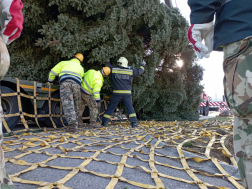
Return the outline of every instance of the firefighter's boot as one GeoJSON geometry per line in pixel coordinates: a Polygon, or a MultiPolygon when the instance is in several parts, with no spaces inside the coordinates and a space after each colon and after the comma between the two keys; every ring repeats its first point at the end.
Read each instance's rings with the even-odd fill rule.
{"type": "Polygon", "coordinates": [[[74,124],[73,125],[69,125],[66,130],[68,132],[78,132],[78,125],[74,124]]]}
{"type": "Polygon", "coordinates": [[[134,128],[138,127],[137,123],[135,122],[132,123],[132,128],[134,128]]]}
{"type": "Polygon", "coordinates": [[[90,128],[101,128],[101,125],[96,123],[97,122],[90,122],[89,127],[90,128]]]}
{"type": "Polygon", "coordinates": [[[85,125],[83,124],[81,119],[78,119],[78,127],[80,128],[81,127],[85,127],[85,125]]]}
{"type": "Polygon", "coordinates": [[[106,122],[102,121],[102,126],[107,127],[108,121],[106,122]]]}

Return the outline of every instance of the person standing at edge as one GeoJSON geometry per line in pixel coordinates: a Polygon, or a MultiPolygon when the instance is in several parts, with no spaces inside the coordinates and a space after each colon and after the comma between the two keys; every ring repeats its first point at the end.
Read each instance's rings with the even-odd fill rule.
{"type": "MultiPolygon", "coordinates": [[[[10,57],[7,48],[6,44],[8,45],[20,36],[23,29],[23,25],[24,19],[22,11],[23,7],[23,4],[21,0],[0,0],[0,15],[1,13],[0,20],[1,27],[0,36],[0,80],[4,77],[8,70],[10,65],[10,57]]],[[[0,188],[3,189],[14,189],[14,186],[11,180],[11,179],[5,169],[5,167],[4,152],[2,147],[3,141],[3,134],[2,121],[0,118],[0,188]]],[[[0,117],[3,118],[3,112],[1,104],[1,99],[0,101],[0,117]]]]}
{"type": "Polygon", "coordinates": [[[109,75],[111,71],[109,67],[103,67],[100,71],[96,71],[92,69],[88,70],[84,75],[82,82],[81,91],[81,102],[79,116],[78,121],[81,122],[82,118],[82,114],[84,110],[85,106],[85,101],[88,106],[90,110],[90,122],[89,127],[92,128],[99,128],[102,126],[98,124],[96,124],[97,117],[99,112],[98,110],[101,106],[101,101],[100,94],[101,88],[103,85],[104,80],[103,77],[105,77],[109,75]]]}
{"type": "Polygon", "coordinates": [[[234,115],[234,120],[233,133],[235,157],[237,162],[243,186],[248,189],[252,189],[252,106],[252,38],[252,0],[188,0],[188,4],[191,9],[190,19],[191,25],[188,31],[188,39],[192,44],[199,58],[209,57],[212,50],[223,50],[224,54],[223,71],[224,69],[224,91],[229,107],[234,115]],[[214,14],[216,19],[215,24],[213,24],[214,14]],[[205,44],[201,43],[204,39],[205,44]]]}
{"type": "MultiPolygon", "coordinates": [[[[0,20],[1,27],[0,38],[0,80],[3,78],[8,71],[10,64],[10,56],[7,48],[6,45],[8,45],[20,36],[23,29],[23,25],[24,19],[22,11],[23,7],[23,4],[21,0],[0,0],[1,5],[0,10],[0,15],[1,13],[0,20]]],[[[5,189],[14,189],[14,186],[8,174],[5,169],[4,152],[2,147],[3,141],[3,128],[2,121],[0,118],[0,188],[5,189]]],[[[3,115],[3,111],[1,103],[1,99],[0,101],[0,116],[1,118],[5,115],[3,115]]]]}
{"type": "Polygon", "coordinates": [[[131,123],[133,128],[138,126],[137,125],[137,119],[136,114],[134,110],[132,99],[131,90],[132,92],[132,87],[133,77],[136,77],[140,75],[144,72],[144,68],[146,64],[144,60],[138,69],[129,69],[128,66],[128,60],[124,57],[120,57],[118,61],[117,60],[119,67],[117,67],[111,66],[108,62],[107,65],[111,68],[112,72],[112,79],[113,93],[110,100],[110,104],[105,112],[103,116],[103,120],[102,125],[106,126],[110,119],[111,115],[119,102],[120,102],[122,99],[126,107],[127,112],[129,115],[129,119],[131,123]]]}
{"type": "Polygon", "coordinates": [[[65,117],[68,123],[68,126],[67,131],[70,132],[77,132],[78,130],[78,125],[82,124],[78,122],[79,107],[81,95],[80,93],[80,89],[82,78],[84,75],[84,69],[81,65],[81,61],[82,62],[84,58],[82,54],[78,53],[70,60],[60,62],[50,70],[48,81],[53,82],[56,76],[59,76],[60,90],[60,96],[63,109],[65,117]]]}

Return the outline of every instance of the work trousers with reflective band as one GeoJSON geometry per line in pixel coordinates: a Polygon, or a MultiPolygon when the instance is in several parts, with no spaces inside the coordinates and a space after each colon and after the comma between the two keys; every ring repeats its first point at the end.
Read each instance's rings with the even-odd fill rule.
{"type": "MultiPolygon", "coordinates": [[[[2,129],[3,126],[1,118],[4,116],[1,104],[1,98],[0,101],[0,188],[3,189],[14,189],[14,186],[8,174],[5,169],[5,163],[4,156],[4,152],[2,147],[3,143],[3,134],[2,129]]],[[[0,38],[0,76],[0,80],[2,79],[7,72],[10,64],[10,59],[8,51],[6,46],[1,37],[0,38]]]]}
{"type": "Polygon", "coordinates": [[[126,110],[129,115],[129,121],[132,123],[137,122],[137,119],[136,114],[133,107],[132,97],[131,94],[115,94],[115,93],[111,96],[110,101],[110,103],[108,107],[103,116],[103,123],[106,124],[109,122],[110,118],[116,107],[122,99],[126,107],[126,110]]]}
{"type": "Polygon", "coordinates": [[[82,92],[81,93],[81,101],[80,105],[79,120],[82,120],[82,115],[85,108],[85,102],[86,104],[89,108],[90,112],[90,122],[96,122],[98,114],[98,112],[97,103],[93,95],[88,95],[82,92]]]}
{"type": "Polygon", "coordinates": [[[223,68],[225,73],[224,80],[224,84],[225,94],[229,107],[234,115],[234,126],[233,131],[234,147],[235,157],[238,164],[239,172],[241,177],[242,183],[245,188],[252,189],[252,43],[251,38],[246,38],[246,39],[229,44],[224,46],[224,57],[223,68]]]}
{"type": "Polygon", "coordinates": [[[68,126],[75,128],[79,127],[78,126],[78,120],[77,122],[79,111],[79,107],[81,96],[80,87],[81,86],[74,81],[69,79],[68,79],[66,80],[60,84],[60,93],[61,101],[65,117],[68,123],[68,126]]]}

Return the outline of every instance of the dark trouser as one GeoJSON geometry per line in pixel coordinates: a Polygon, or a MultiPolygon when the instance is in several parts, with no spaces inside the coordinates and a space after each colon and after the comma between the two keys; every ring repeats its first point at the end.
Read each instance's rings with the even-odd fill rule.
{"type": "Polygon", "coordinates": [[[115,93],[111,96],[110,100],[110,104],[105,112],[103,116],[103,124],[107,124],[109,122],[110,118],[116,107],[118,103],[119,103],[122,99],[126,107],[127,112],[129,115],[129,121],[132,123],[137,122],[137,119],[136,114],[133,107],[132,97],[131,94],[115,94],[115,93]]]}

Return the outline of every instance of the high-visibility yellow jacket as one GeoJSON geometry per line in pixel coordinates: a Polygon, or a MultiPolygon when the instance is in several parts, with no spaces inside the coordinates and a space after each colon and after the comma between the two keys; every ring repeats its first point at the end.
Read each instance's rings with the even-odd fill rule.
{"type": "Polygon", "coordinates": [[[56,76],[59,76],[59,83],[62,83],[64,80],[69,79],[73,80],[77,83],[81,85],[82,78],[84,75],[84,69],[81,65],[79,60],[77,59],[72,59],[68,61],[62,61],[52,68],[49,74],[49,76],[48,81],[52,83],[56,76]]]}
{"type": "Polygon", "coordinates": [[[85,73],[84,72],[84,76],[82,80],[81,87],[81,91],[85,93],[90,95],[94,95],[95,100],[98,102],[100,102],[101,98],[100,97],[100,92],[103,85],[104,80],[102,75],[100,71],[96,71],[92,69],[91,69],[85,73]]]}

